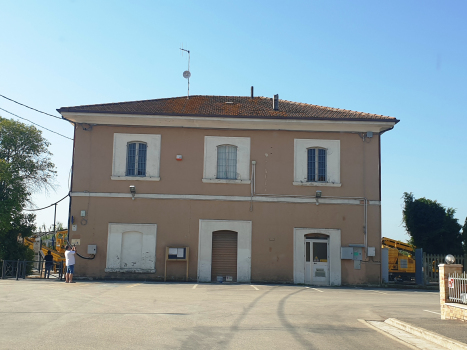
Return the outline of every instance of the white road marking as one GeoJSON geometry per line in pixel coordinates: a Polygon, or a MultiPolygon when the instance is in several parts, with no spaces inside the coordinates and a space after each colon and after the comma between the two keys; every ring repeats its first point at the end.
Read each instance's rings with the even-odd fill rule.
{"type": "Polygon", "coordinates": [[[198,285],[199,284],[195,284],[192,288],[192,289],[196,289],[198,285]]]}
{"type": "Polygon", "coordinates": [[[389,294],[387,293],[373,290],[369,290],[372,292],[382,294],[389,294]]]}
{"type": "Polygon", "coordinates": [[[136,286],[141,285],[141,283],[136,283],[138,284],[134,284],[132,285],[126,287],[128,288],[132,288],[136,286]]]}
{"type": "Polygon", "coordinates": [[[440,313],[428,310],[423,310],[423,311],[435,314],[440,315],[442,314],[440,313]]]}
{"type": "Polygon", "coordinates": [[[252,285],[249,286],[253,287],[255,290],[260,290],[258,288],[252,285]]]}
{"type": "Polygon", "coordinates": [[[316,288],[310,288],[319,292],[325,292],[316,288]]]}
{"type": "Polygon", "coordinates": [[[307,288],[311,288],[309,287],[304,287],[307,288]]]}

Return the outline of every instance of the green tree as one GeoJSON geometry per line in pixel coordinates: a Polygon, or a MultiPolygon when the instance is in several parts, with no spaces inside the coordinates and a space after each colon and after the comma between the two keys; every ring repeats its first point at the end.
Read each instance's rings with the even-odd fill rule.
{"type": "Polygon", "coordinates": [[[35,215],[22,213],[25,206],[31,203],[30,197],[33,192],[52,187],[52,181],[56,174],[54,165],[50,159],[51,154],[48,150],[49,143],[42,137],[42,133],[34,127],[12,120],[5,119],[0,117],[0,259],[10,260],[23,259],[31,259],[32,251],[18,242],[18,236],[26,237],[31,235],[35,229],[35,215]]]}
{"type": "Polygon", "coordinates": [[[467,217],[466,217],[463,228],[462,229],[462,238],[463,242],[464,254],[466,254],[467,256],[467,217]]]}
{"type": "Polygon", "coordinates": [[[410,243],[414,245],[418,248],[423,248],[424,252],[430,253],[449,254],[463,254],[462,237],[460,232],[461,226],[455,217],[454,219],[455,209],[451,208],[446,208],[436,201],[424,198],[415,199],[413,194],[405,192],[403,196],[404,201],[403,220],[406,230],[410,237],[410,243]]]}

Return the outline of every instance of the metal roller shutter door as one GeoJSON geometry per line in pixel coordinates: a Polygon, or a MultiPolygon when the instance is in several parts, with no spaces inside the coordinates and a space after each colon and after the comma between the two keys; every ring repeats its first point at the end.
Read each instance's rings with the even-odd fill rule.
{"type": "Polygon", "coordinates": [[[212,258],[211,275],[212,281],[217,281],[217,276],[223,276],[225,281],[225,276],[232,276],[233,281],[237,282],[237,232],[227,231],[218,231],[213,233],[212,238],[212,258]]]}

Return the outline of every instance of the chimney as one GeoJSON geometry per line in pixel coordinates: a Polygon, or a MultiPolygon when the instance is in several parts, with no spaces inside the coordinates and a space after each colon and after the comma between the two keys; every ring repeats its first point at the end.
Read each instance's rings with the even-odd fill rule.
{"type": "Polygon", "coordinates": [[[274,94],[273,103],[273,109],[275,110],[279,110],[279,96],[277,93],[275,96],[274,94]]]}
{"type": "Polygon", "coordinates": [[[255,87],[251,86],[251,98],[254,98],[254,88],[255,87]]]}

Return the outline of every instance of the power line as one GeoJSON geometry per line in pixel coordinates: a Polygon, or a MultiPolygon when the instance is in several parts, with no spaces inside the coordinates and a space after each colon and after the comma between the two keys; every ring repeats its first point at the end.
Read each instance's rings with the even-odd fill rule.
{"type": "Polygon", "coordinates": [[[5,96],[0,94],[0,97],[2,97],[13,102],[30,109],[43,114],[53,117],[58,119],[63,120],[62,118],[58,117],[42,111],[36,109],[28,106],[19,102],[9,98],[5,96]]]}
{"type": "Polygon", "coordinates": [[[23,209],[26,211],[39,211],[45,209],[46,209],[53,206],[57,204],[69,196],[69,194],[66,195],[66,196],[56,202],[51,204],[48,206],[42,208],[36,209],[23,209]]]}
{"type": "Polygon", "coordinates": [[[39,127],[51,132],[68,139],[73,140],[72,138],[66,136],[54,131],[40,125],[31,121],[31,120],[21,117],[17,115],[2,108],[0,108],[0,110],[2,110],[10,114],[19,118],[27,121],[39,127]]]}

